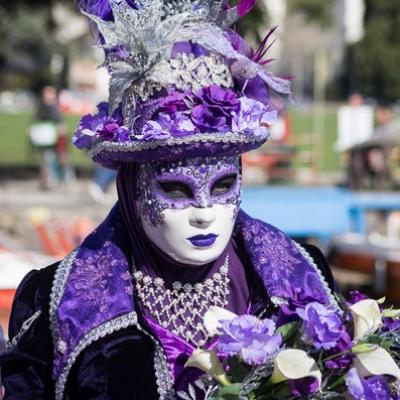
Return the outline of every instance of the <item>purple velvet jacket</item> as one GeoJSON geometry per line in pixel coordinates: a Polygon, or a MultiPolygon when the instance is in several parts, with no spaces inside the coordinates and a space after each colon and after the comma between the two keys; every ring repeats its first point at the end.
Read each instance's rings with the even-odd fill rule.
{"type": "MultiPolygon", "coordinates": [[[[0,356],[3,382],[6,392],[5,400],[46,399],[105,399],[109,400],[126,399],[174,399],[175,385],[170,373],[163,348],[135,305],[133,290],[124,232],[118,206],[116,206],[107,218],[83,243],[78,249],[60,263],[28,274],[18,288],[11,315],[9,335],[11,339],[9,350],[0,356]]],[[[270,315],[284,303],[289,309],[315,301],[336,306],[333,279],[326,261],[318,249],[312,246],[302,247],[272,226],[251,218],[240,211],[233,236],[247,273],[252,295],[252,313],[270,315]]]]}

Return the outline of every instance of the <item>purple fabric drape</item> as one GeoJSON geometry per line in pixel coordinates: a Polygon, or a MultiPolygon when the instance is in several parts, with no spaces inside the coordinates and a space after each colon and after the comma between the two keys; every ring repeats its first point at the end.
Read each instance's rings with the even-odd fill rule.
{"type": "MultiPolygon", "coordinates": [[[[128,234],[136,269],[152,277],[161,277],[169,289],[175,281],[193,284],[199,282],[203,282],[219,270],[225,259],[229,254],[229,274],[230,280],[228,302],[227,308],[231,311],[240,314],[246,313],[249,305],[250,295],[244,267],[235,249],[233,238],[218,259],[210,263],[201,266],[185,265],[176,262],[156,248],[147,238],[141,224],[137,203],[137,165],[132,163],[123,165],[119,171],[117,182],[118,193],[122,215],[128,234]]],[[[157,324],[148,314],[146,320],[161,342],[165,351],[171,371],[175,379],[179,377],[179,381],[188,381],[182,376],[184,364],[193,351],[194,347],[157,324]]],[[[194,326],[203,321],[199,319],[194,322],[194,326]]]]}

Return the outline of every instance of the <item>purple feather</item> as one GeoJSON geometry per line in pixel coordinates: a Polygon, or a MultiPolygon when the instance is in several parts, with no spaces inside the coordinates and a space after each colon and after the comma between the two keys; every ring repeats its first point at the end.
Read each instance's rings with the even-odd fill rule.
{"type": "Polygon", "coordinates": [[[262,59],[273,44],[275,43],[276,39],[274,40],[267,46],[268,41],[277,28],[277,26],[275,26],[268,32],[260,44],[254,55],[253,61],[255,59],[258,61],[262,59]]]}
{"type": "Polygon", "coordinates": [[[255,5],[256,4],[256,0],[239,0],[237,4],[237,10],[240,17],[242,17],[249,13],[255,5]]]}
{"type": "Polygon", "coordinates": [[[113,16],[112,11],[110,4],[108,0],[79,0],[79,7],[84,11],[90,14],[98,16],[104,20],[109,21],[113,20],[113,16]]]}

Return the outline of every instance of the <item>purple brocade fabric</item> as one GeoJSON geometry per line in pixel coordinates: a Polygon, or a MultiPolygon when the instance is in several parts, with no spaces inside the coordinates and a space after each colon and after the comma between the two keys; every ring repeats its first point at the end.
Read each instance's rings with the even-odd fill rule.
{"type": "Polygon", "coordinates": [[[82,244],[72,262],[57,310],[57,318],[56,325],[53,329],[53,339],[55,339],[54,378],[58,379],[71,354],[85,334],[97,326],[118,316],[126,314],[133,310],[132,285],[129,272],[129,265],[122,249],[123,225],[119,216],[118,207],[115,207],[107,218],[82,244]]]}
{"type": "Polygon", "coordinates": [[[246,252],[249,256],[252,264],[262,279],[265,286],[270,297],[284,300],[297,305],[304,305],[311,301],[315,301],[325,304],[329,304],[330,300],[327,294],[327,290],[321,280],[321,277],[316,270],[305,258],[289,237],[274,227],[261,221],[251,218],[242,211],[238,214],[236,229],[236,233],[242,237],[246,252]]]}
{"type": "MultiPolygon", "coordinates": [[[[76,355],[85,340],[93,329],[122,315],[126,315],[135,310],[130,268],[125,249],[127,245],[126,241],[128,236],[122,222],[119,203],[117,204],[106,219],[84,242],[74,255],[59,266],[53,287],[53,307],[50,311],[50,317],[53,321],[52,331],[55,347],[53,373],[54,379],[58,381],[76,355]]],[[[329,303],[328,290],[317,271],[301,253],[292,240],[275,228],[262,222],[251,218],[241,211],[238,218],[234,236],[238,243],[242,245],[254,268],[260,276],[270,297],[276,297],[287,301],[290,305],[312,300],[324,303],[329,303]]],[[[172,348],[173,353],[178,349],[172,348]]]]}

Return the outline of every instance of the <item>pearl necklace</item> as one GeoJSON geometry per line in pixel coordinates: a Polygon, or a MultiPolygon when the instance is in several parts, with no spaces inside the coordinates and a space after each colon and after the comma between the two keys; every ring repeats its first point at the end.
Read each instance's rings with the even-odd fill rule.
{"type": "Polygon", "coordinates": [[[204,326],[203,321],[204,316],[211,306],[226,307],[228,303],[229,287],[230,280],[228,276],[229,266],[229,256],[227,256],[224,263],[216,273],[210,278],[201,283],[189,284],[183,284],[177,281],[172,284],[172,289],[166,288],[164,280],[158,277],[154,278],[144,274],[140,271],[134,271],[133,276],[138,296],[141,304],[157,322],[158,324],[184,339],[197,347],[202,347],[210,337],[204,326]]]}

